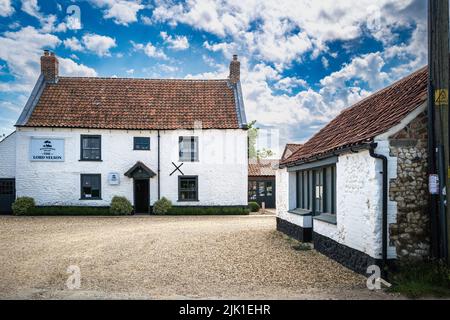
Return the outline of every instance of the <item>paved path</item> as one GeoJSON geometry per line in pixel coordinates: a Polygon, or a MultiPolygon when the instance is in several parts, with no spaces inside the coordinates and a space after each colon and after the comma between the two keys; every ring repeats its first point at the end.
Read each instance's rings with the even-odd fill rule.
{"type": "Polygon", "coordinates": [[[389,298],[394,297],[380,292],[371,292],[365,288],[365,279],[314,251],[298,251],[293,248],[296,243],[275,230],[275,217],[262,215],[258,216],[157,217],[140,216],[130,217],[18,217],[0,216],[0,298],[29,298],[33,299],[50,298],[159,298],[166,299],[199,298],[310,299],[321,298],[389,298]],[[81,273],[81,286],[79,290],[70,290],[66,288],[67,268],[71,265],[79,266],[81,273]]]}

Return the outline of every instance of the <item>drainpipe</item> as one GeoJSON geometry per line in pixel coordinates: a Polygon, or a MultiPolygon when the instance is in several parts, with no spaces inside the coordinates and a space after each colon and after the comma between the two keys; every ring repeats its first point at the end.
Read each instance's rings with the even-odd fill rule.
{"type": "Polygon", "coordinates": [[[158,147],[157,156],[157,173],[158,191],[158,200],[160,200],[160,130],[157,130],[157,143],[158,147]]]}
{"type": "Polygon", "coordinates": [[[388,161],[386,156],[379,154],[375,154],[375,148],[377,147],[377,143],[371,143],[370,145],[369,152],[371,157],[382,160],[382,203],[382,262],[383,272],[385,271],[387,260],[387,215],[388,193],[388,174],[387,169],[388,161]]]}

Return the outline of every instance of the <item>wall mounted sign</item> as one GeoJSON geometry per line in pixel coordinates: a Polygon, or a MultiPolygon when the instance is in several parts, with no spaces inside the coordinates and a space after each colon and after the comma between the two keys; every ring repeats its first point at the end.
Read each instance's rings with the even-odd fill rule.
{"type": "Polygon", "coordinates": [[[119,185],[120,183],[120,178],[119,173],[114,172],[110,172],[108,175],[108,183],[111,185],[119,185]]]}
{"type": "Polygon", "coordinates": [[[439,194],[439,178],[437,174],[430,174],[429,177],[429,193],[434,195],[439,194]]]}
{"type": "Polygon", "coordinates": [[[53,162],[64,161],[64,139],[60,138],[31,138],[30,145],[30,161],[48,161],[53,162]]]}
{"type": "Polygon", "coordinates": [[[449,104],[448,95],[448,90],[446,89],[437,89],[436,88],[434,98],[435,96],[435,105],[438,106],[448,105],[449,104]]]}

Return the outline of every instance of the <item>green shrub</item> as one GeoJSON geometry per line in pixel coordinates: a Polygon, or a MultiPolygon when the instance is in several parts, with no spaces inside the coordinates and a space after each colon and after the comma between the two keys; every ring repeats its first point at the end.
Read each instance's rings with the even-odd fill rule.
{"type": "Polygon", "coordinates": [[[248,208],[249,207],[251,212],[258,212],[260,209],[260,207],[258,203],[256,202],[249,202],[248,204],[248,208]]]}
{"type": "Polygon", "coordinates": [[[212,206],[208,207],[188,206],[174,206],[168,210],[167,214],[170,215],[248,215],[250,211],[247,207],[231,206],[212,206]]]}
{"type": "Polygon", "coordinates": [[[26,215],[31,209],[35,207],[35,202],[33,198],[29,197],[18,197],[14,202],[12,205],[12,208],[14,215],[26,215]]]}
{"type": "Polygon", "coordinates": [[[133,208],[130,202],[127,198],[119,196],[114,196],[112,199],[110,208],[109,210],[112,215],[129,215],[133,212],[133,208]]]}
{"type": "Polygon", "coordinates": [[[162,215],[167,214],[170,209],[172,208],[172,204],[171,201],[164,197],[160,198],[162,199],[157,200],[154,204],[153,209],[153,213],[157,214],[158,215],[162,215]]]}
{"type": "Polygon", "coordinates": [[[34,216],[104,216],[111,215],[109,207],[99,207],[77,206],[38,206],[30,209],[27,215],[34,216]]]}

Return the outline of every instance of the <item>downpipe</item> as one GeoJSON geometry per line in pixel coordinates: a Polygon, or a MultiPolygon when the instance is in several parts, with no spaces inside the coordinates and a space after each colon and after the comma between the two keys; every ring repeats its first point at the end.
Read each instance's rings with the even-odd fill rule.
{"type": "Polygon", "coordinates": [[[387,260],[387,224],[388,196],[388,161],[386,156],[379,154],[375,153],[375,148],[377,147],[377,143],[370,143],[369,153],[371,157],[382,160],[382,177],[382,274],[386,274],[387,260]]]}
{"type": "Polygon", "coordinates": [[[160,200],[160,130],[157,130],[157,167],[157,173],[158,195],[158,200],[160,200]]]}

